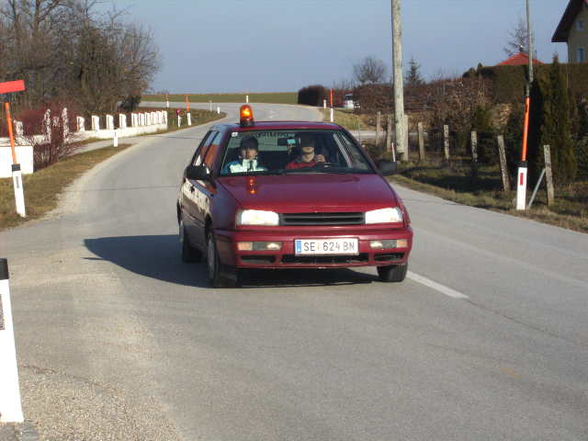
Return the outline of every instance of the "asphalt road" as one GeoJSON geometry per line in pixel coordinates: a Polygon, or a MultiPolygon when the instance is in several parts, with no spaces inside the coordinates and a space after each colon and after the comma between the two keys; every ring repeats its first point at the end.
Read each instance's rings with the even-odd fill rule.
{"type": "MultiPolygon", "coordinates": [[[[0,234],[0,253],[9,259],[17,342],[25,413],[45,439],[58,440],[363,440],[588,440],[588,235],[460,205],[400,188],[412,217],[416,238],[409,277],[402,285],[378,283],[374,270],[256,273],[246,288],[218,291],[207,287],[204,265],[180,263],[174,205],[182,170],[206,128],[198,128],[147,139],[96,168],[67,192],[60,211],[45,220],[0,234]]],[[[289,106],[255,105],[257,119],[319,119],[317,111],[289,106]]],[[[220,105],[234,117],[235,107],[220,105]]]]}

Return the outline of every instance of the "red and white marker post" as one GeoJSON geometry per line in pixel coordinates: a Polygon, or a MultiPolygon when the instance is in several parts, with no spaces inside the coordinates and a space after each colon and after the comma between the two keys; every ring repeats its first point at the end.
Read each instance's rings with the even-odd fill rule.
{"type": "Polygon", "coordinates": [[[14,334],[9,285],[8,265],[6,259],[0,258],[0,265],[0,373],[0,423],[21,423],[25,420],[23,416],[19,382],[14,334]]]}
{"type": "Polygon", "coordinates": [[[188,95],[185,96],[186,106],[186,110],[187,122],[188,126],[190,126],[192,125],[191,114],[191,110],[190,101],[188,95]]]}
{"type": "Polygon", "coordinates": [[[525,210],[526,208],[527,173],[528,172],[527,161],[528,138],[531,100],[529,95],[527,93],[526,102],[524,125],[523,141],[521,162],[519,165],[517,175],[517,187],[516,210],[525,210]]]}
{"type": "MultiPolygon", "coordinates": [[[[12,169],[13,185],[15,197],[16,212],[22,217],[26,217],[26,211],[21,168],[17,159],[13,129],[13,124],[9,102],[5,102],[5,108],[9,135],[13,162],[12,169]]],[[[0,94],[13,93],[23,91],[26,89],[24,80],[17,80],[19,81],[4,82],[0,84],[0,94]]]]}

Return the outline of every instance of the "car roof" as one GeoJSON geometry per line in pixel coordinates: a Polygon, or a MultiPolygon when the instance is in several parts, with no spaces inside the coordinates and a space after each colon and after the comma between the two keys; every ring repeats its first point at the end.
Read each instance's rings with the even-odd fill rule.
{"type": "Polygon", "coordinates": [[[242,127],[239,123],[227,124],[219,124],[215,126],[218,129],[223,128],[235,131],[242,132],[258,130],[290,130],[297,129],[320,130],[342,130],[342,127],[334,123],[310,121],[255,121],[254,125],[247,127],[242,127]]]}

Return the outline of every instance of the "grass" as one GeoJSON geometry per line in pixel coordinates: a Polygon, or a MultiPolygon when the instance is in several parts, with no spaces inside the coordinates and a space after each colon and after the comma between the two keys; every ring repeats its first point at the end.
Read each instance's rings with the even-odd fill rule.
{"type": "MultiPolygon", "coordinates": [[[[451,166],[409,163],[401,165],[400,173],[392,177],[392,181],[416,190],[431,194],[459,203],[471,206],[498,211],[581,232],[588,233],[588,182],[578,182],[556,190],[556,200],[553,206],[547,207],[546,192],[543,185],[538,192],[532,208],[524,211],[514,210],[515,191],[505,192],[501,191],[502,186],[498,167],[492,167],[488,166],[479,168],[477,177],[472,177],[470,166],[455,165],[451,166]]],[[[533,188],[528,189],[528,198],[532,195],[533,188]]]]}
{"type": "MultiPolygon", "coordinates": [[[[298,93],[294,92],[276,92],[272,93],[232,93],[212,94],[170,94],[168,99],[172,102],[184,102],[187,95],[191,103],[207,103],[211,101],[214,103],[245,103],[246,99],[246,95],[249,95],[249,102],[254,103],[294,104],[297,104],[298,93]]],[[[157,94],[153,95],[144,95],[142,101],[150,101],[165,102],[167,97],[163,94],[157,94]]]]}
{"type": "MultiPolygon", "coordinates": [[[[359,130],[375,130],[375,123],[366,115],[360,115],[356,114],[351,110],[343,110],[335,109],[334,114],[334,122],[344,127],[351,132],[359,130]]],[[[324,117],[324,121],[330,121],[330,109],[322,109],[324,117]]]]}
{"type": "Polygon", "coordinates": [[[38,171],[33,174],[23,176],[25,195],[25,204],[28,218],[24,219],[15,213],[14,191],[11,178],[0,179],[0,229],[17,226],[28,220],[39,218],[57,207],[58,195],[77,178],[97,164],[122,151],[130,146],[130,144],[122,144],[117,148],[111,147],[78,154],[64,159],[53,165],[38,171]]]}

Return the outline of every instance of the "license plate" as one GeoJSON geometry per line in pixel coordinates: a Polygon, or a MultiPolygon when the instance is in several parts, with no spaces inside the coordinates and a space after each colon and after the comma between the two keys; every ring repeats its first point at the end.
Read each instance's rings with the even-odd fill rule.
{"type": "Polygon", "coordinates": [[[344,239],[337,238],[339,239],[299,239],[295,240],[295,255],[359,255],[358,238],[344,239]]]}

